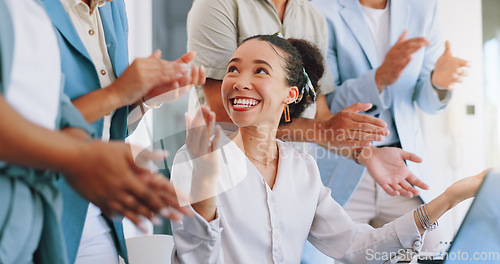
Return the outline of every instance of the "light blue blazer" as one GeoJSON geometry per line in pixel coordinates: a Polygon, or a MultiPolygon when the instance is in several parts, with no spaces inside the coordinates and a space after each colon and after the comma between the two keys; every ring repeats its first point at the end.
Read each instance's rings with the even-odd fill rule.
{"type": "MultiPolygon", "coordinates": [[[[63,6],[59,0],[42,0],[60,36],[60,42],[62,65],[62,70],[66,77],[64,92],[73,100],[88,93],[101,88],[96,69],[86,49],[63,6]]],[[[124,0],[114,0],[99,9],[109,54],[116,76],[120,76],[128,66],[128,23],[125,8],[124,0]]],[[[89,203],[62,180],[57,183],[62,193],[64,204],[62,220],[63,230],[66,239],[68,258],[71,264],[75,261],[83,229],[89,203]]],[[[128,106],[117,110],[112,120],[111,129],[111,139],[118,140],[123,140],[127,133],[128,106]]],[[[121,221],[109,222],[113,227],[118,253],[127,261],[127,257],[121,221]]],[[[103,119],[92,124],[98,138],[102,137],[103,119]]]]}
{"type": "MultiPolygon", "coordinates": [[[[424,164],[407,163],[410,170],[426,183],[430,182],[425,167],[425,155],[424,142],[416,106],[427,113],[434,114],[445,108],[451,97],[451,93],[441,102],[430,81],[430,75],[436,61],[445,49],[439,19],[437,0],[390,0],[390,46],[394,45],[406,28],[409,32],[408,39],[423,36],[430,41],[431,45],[417,51],[397,82],[386,89],[381,97],[375,83],[375,73],[379,64],[370,31],[365,20],[361,5],[358,0],[313,0],[312,3],[325,15],[329,29],[329,43],[327,60],[335,78],[336,90],[327,97],[332,112],[336,113],[342,109],[357,102],[372,103],[374,106],[367,114],[377,117],[383,109],[391,107],[396,128],[403,149],[424,158],[424,164]]],[[[359,183],[365,168],[348,159],[330,155],[323,155],[317,158],[324,184],[332,189],[332,195],[342,206],[347,202],[359,183]]],[[[432,198],[431,193],[421,192],[424,201],[432,198]]]]}
{"type": "MultiPolygon", "coordinates": [[[[54,173],[8,163],[0,163],[0,263],[22,263],[31,262],[43,264],[64,264],[68,262],[64,252],[65,244],[61,230],[60,219],[62,204],[61,196],[54,183],[55,177],[54,173]],[[24,228],[28,230],[38,224],[42,225],[41,238],[33,238],[28,241],[20,241],[18,237],[20,230],[15,228],[24,228]],[[17,256],[12,252],[19,252],[23,248],[32,248],[33,246],[37,249],[34,256],[17,256]],[[37,213],[27,210],[26,207],[38,209],[37,213]]],[[[15,43],[12,21],[4,0],[0,0],[0,95],[5,94],[9,88],[15,43]]],[[[88,134],[92,133],[92,129],[61,89],[59,107],[59,114],[56,122],[58,130],[68,127],[76,127],[84,129],[88,134]]]]}

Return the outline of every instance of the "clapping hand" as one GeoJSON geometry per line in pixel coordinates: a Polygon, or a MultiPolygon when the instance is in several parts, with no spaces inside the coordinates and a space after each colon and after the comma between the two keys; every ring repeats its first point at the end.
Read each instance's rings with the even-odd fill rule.
{"type": "Polygon", "coordinates": [[[192,211],[180,206],[179,200],[188,200],[187,196],[176,192],[167,178],[149,171],[138,166],[135,162],[129,145],[121,142],[112,142],[106,143],[98,140],[88,143],[84,143],[78,160],[63,170],[67,182],[87,199],[102,209],[103,213],[109,216],[117,214],[128,218],[137,225],[142,223],[141,215],[153,221],[154,213],[176,220],[180,219],[180,215],[171,213],[170,206],[185,215],[192,215],[192,211]]]}
{"type": "Polygon", "coordinates": [[[359,113],[361,111],[366,111],[373,106],[370,104],[357,103],[345,108],[328,120],[324,121],[322,127],[317,134],[317,143],[328,149],[338,149],[356,147],[365,147],[370,145],[372,141],[379,141],[383,139],[383,136],[387,136],[389,132],[386,128],[386,124],[381,120],[371,116],[359,113]]]}
{"type": "MultiPolygon", "coordinates": [[[[205,70],[203,66],[199,67],[194,65],[192,65],[184,75],[174,81],[165,83],[158,85],[153,88],[143,97],[148,105],[158,105],[162,103],[171,102],[176,100],[184,95],[191,89],[193,85],[202,85],[205,83],[206,75],[205,70]]],[[[175,61],[174,63],[181,65],[186,65],[192,61],[195,57],[196,53],[194,52],[190,52],[185,54],[175,61]]]]}
{"type": "Polygon", "coordinates": [[[434,86],[439,89],[446,90],[453,90],[455,84],[463,82],[463,78],[467,76],[467,67],[469,67],[469,62],[465,60],[455,57],[453,57],[451,47],[449,41],[446,41],[445,46],[445,50],[441,57],[437,61],[433,72],[431,81],[434,86]]]}
{"type": "Polygon", "coordinates": [[[394,46],[389,50],[382,65],[377,69],[375,79],[376,84],[380,92],[388,86],[393,84],[398,81],[403,71],[410,62],[412,58],[412,54],[419,50],[423,47],[430,45],[429,41],[423,37],[419,37],[407,40],[408,31],[405,30],[394,46]]]}
{"type": "Polygon", "coordinates": [[[131,65],[109,86],[106,88],[113,95],[110,100],[119,101],[115,104],[117,108],[126,105],[130,105],[142,100],[147,94],[155,90],[156,87],[167,87],[170,89],[175,89],[175,85],[185,77],[188,73],[188,68],[186,64],[161,60],[161,51],[157,51],[147,58],[139,58],[133,61],[131,65]]]}
{"type": "Polygon", "coordinates": [[[210,110],[208,106],[202,106],[193,118],[186,114],[187,131],[186,142],[186,146],[193,165],[193,178],[191,190],[191,195],[193,203],[215,196],[216,186],[217,180],[220,173],[219,160],[219,142],[222,131],[221,127],[215,124],[215,113],[210,110]]]}

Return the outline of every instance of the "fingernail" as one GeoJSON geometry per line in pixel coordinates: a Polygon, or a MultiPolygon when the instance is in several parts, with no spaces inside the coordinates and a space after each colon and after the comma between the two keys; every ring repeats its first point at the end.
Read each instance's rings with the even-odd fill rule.
{"type": "Polygon", "coordinates": [[[204,72],[205,72],[205,67],[202,65],[201,64],[200,70],[204,72]]]}
{"type": "Polygon", "coordinates": [[[172,213],[171,217],[172,221],[181,221],[183,218],[182,214],[174,213],[172,213]]]}
{"type": "Polygon", "coordinates": [[[114,214],[111,218],[112,220],[116,222],[120,222],[122,221],[124,217],[122,215],[118,214],[114,214]]]}
{"type": "Polygon", "coordinates": [[[168,157],[170,153],[166,150],[160,149],[155,149],[157,150],[153,150],[153,152],[156,156],[160,156],[164,158],[168,157]]]}
{"type": "Polygon", "coordinates": [[[156,216],[154,216],[151,220],[154,225],[157,226],[161,226],[163,223],[162,219],[160,217],[156,216]]]}
{"type": "Polygon", "coordinates": [[[162,208],[159,212],[159,214],[165,218],[169,218],[171,214],[171,210],[168,208],[162,208]]]}
{"type": "Polygon", "coordinates": [[[145,221],[141,221],[138,226],[139,230],[144,233],[146,233],[144,234],[148,233],[148,226],[146,222],[145,221]]]}

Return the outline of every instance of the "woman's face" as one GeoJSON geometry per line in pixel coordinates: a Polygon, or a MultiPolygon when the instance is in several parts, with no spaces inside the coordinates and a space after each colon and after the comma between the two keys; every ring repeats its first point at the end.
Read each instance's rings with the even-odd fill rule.
{"type": "Polygon", "coordinates": [[[262,40],[252,39],[241,45],[234,53],[228,65],[226,74],[223,80],[222,87],[222,98],[225,109],[235,124],[240,127],[261,125],[266,124],[277,126],[281,117],[285,103],[294,101],[297,96],[298,90],[295,86],[289,87],[286,82],[286,74],[284,69],[285,61],[281,56],[283,51],[262,40]]]}

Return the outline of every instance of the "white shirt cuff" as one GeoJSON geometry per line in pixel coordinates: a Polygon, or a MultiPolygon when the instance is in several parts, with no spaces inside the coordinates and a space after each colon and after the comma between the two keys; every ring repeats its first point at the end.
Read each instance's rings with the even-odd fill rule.
{"type": "Polygon", "coordinates": [[[194,236],[202,240],[210,241],[218,239],[223,229],[220,224],[220,216],[217,210],[215,219],[209,222],[205,219],[199,214],[190,206],[190,209],[193,211],[194,215],[193,217],[184,217],[183,222],[184,230],[190,233],[194,236]]]}

